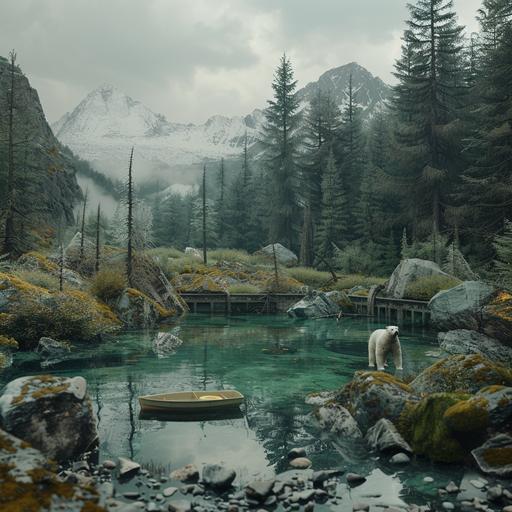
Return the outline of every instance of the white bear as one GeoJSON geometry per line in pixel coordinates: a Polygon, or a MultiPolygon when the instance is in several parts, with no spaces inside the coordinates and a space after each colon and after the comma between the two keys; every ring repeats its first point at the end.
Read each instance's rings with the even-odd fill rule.
{"type": "Polygon", "coordinates": [[[403,370],[401,346],[398,336],[399,330],[398,326],[387,326],[386,328],[375,330],[370,336],[368,343],[368,350],[369,366],[373,368],[377,363],[377,369],[380,371],[384,370],[389,352],[392,352],[394,363],[396,370],[403,370]]]}

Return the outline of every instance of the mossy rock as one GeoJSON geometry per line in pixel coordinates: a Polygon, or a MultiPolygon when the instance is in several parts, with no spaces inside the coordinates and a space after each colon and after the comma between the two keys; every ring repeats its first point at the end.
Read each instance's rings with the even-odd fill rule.
{"type": "Polygon", "coordinates": [[[472,454],[481,471],[487,474],[498,477],[507,478],[512,477],[512,437],[507,434],[498,434],[487,441],[481,446],[473,450],[472,454]]]}
{"type": "Polygon", "coordinates": [[[499,340],[505,345],[512,346],[512,294],[504,291],[498,291],[493,297],[489,303],[483,308],[482,315],[482,329],[486,335],[499,340]]]}
{"type": "Polygon", "coordinates": [[[464,461],[469,451],[461,440],[450,428],[445,418],[446,412],[461,402],[468,399],[468,395],[453,393],[437,393],[424,398],[418,403],[409,403],[404,409],[398,423],[399,429],[416,454],[423,455],[436,462],[452,463],[464,461]]]}
{"type": "Polygon", "coordinates": [[[399,418],[407,402],[414,402],[418,400],[410,386],[393,376],[385,372],[367,371],[360,371],[355,374],[353,380],[340,390],[335,400],[349,410],[358,423],[364,433],[379,420],[384,417],[394,422],[399,418]]]}
{"type": "Polygon", "coordinates": [[[478,354],[469,355],[454,355],[441,360],[426,369],[411,382],[411,388],[417,393],[462,392],[475,393],[481,389],[493,385],[512,386],[512,371],[499,363],[495,363],[478,354]]]}
{"type": "Polygon", "coordinates": [[[450,430],[456,432],[481,432],[486,430],[490,424],[489,411],[489,402],[484,397],[480,396],[465,400],[463,400],[453,405],[446,410],[443,418],[450,430]]]}

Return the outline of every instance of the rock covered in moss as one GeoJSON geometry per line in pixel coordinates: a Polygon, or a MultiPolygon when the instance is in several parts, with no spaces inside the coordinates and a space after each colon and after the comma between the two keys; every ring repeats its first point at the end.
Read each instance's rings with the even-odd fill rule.
{"type": "Polygon", "coordinates": [[[57,460],[66,460],[87,450],[97,438],[96,420],[90,399],[87,394],[87,382],[81,377],[68,378],[43,375],[37,376],[22,377],[8,383],[0,396],[0,422],[3,428],[31,444],[50,458],[57,460]]]}
{"type": "Polygon", "coordinates": [[[367,432],[365,439],[370,449],[385,453],[394,454],[401,452],[412,453],[412,450],[410,446],[398,431],[393,423],[386,418],[382,418],[372,427],[367,432]]]}
{"type": "Polygon", "coordinates": [[[472,400],[482,399],[485,400],[489,418],[489,425],[496,430],[505,429],[512,430],[512,387],[496,386],[490,386],[481,390],[480,390],[472,400]]]}
{"type": "Polygon", "coordinates": [[[458,437],[449,427],[445,419],[445,413],[451,407],[468,398],[470,396],[453,393],[435,393],[424,398],[418,403],[409,403],[402,413],[399,423],[401,432],[412,448],[415,454],[423,455],[432,461],[450,463],[463,461],[468,452],[461,443],[458,437]]]}
{"type": "Polygon", "coordinates": [[[464,329],[460,329],[438,334],[438,340],[441,348],[450,354],[460,354],[465,355],[474,354],[478,354],[492,361],[508,364],[512,366],[512,348],[506,346],[497,340],[476,331],[464,329]]]}
{"type": "Polygon", "coordinates": [[[338,402],[345,406],[353,416],[364,433],[380,419],[385,418],[394,421],[398,419],[407,402],[418,400],[411,387],[388,373],[371,371],[361,371],[354,374],[354,379],[343,388],[336,398],[338,402]]]}
{"type": "Polygon", "coordinates": [[[335,403],[330,403],[322,406],[314,413],[321,427],[322,428],[343,438],[358,439],[362,438],[362,434],[357,423],[347,409],[340,405],[335,403]]]}
{"type": "Polygon", "coordinates": [[[47,337],[41,337],[39,341],[35,351],[39,354],[44,358],[56,358],[61,356],[70,352],[70,348],[69,344],[55,340],[51,338],[47,337]]]}
{"type": "Polygon", "coordinates": [[[290,307],[287,311],[288,316],[299,319],[312,318],[317,318],[331,316],[338,314],[341,310],[341,308],[337,302],[337,295],[334,295],[323,292],[315,292],[317,291],[311,293],[290,307]]]}
{"type": "Polygon", "coordinates": [[[117,300],[113,307],[125,327],[130,328],[152,328],[174,316],[176,311],[166,309],[150,297],[136,289],[132,288],[126,288],[117,300]]]}
{"type": "Polygon", "coordinates": [[[482,331],[489,336],[497,339],[508,346],[512,346],[512,294],[504,291],[498,291],[485,306],[482,311],[482,331]]]}
{"type": "Polygon", "coordinates": [[[481,446],[475,449],[471,452],[475,461],[483,472],[487,474],[499,477],[508,477],[512,476],[512,436],[500,433],[487,441],[481,446]]]}
{"type": "Polygon", "coordinates": [[[467,355],[459,355],[450,356],[437,362],[420,373],[410,384],[413,391],[419,394],[424,393],[452,392],[461,391],[475,393],[482,388],[492,385],[512,386],[512,371],[499,363],[495,363],[477,354],[467,355]]]}
{"type": "Polygon", "coordinates": [[[0,510],[15,511],[58,510],[64,512],[78,512],[88,510],[98,512],[104,509],[98,505],[99,497],[97,492],[89,487],[81,487],[76,484],[60,481],[54,471],[54,467],[42,453],[25,442],[0,429],[0,510]]]}

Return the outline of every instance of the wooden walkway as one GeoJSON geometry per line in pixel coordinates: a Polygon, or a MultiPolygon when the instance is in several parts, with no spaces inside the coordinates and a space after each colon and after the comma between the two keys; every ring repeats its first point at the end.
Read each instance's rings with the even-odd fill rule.
{"type": "MultiPolygon", "coordinates": [[[[188,306],[191,312],[215,314],[267,314],[284,313],[291,306],[306,296],[298,293],[264,294],[236,294],[214,293],[182,293],[181,296],[188,306]]],[[[428,307],[428,302],[413,300],[376,297],[371,311],[369,311],[367,297],[354,295],[349,295],[350,300],[354,303],[355,313],[388,324],[428,325],[430,318],[428,307]]]]}

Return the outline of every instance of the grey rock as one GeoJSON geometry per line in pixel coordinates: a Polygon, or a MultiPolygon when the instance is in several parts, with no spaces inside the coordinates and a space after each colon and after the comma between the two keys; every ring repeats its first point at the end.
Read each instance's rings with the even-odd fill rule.
{"type": "Polygon", "coordinates": [[[292,468],[299,469],[306,469],[310,468],[312,464],[311,460],[305,457],[299,457],[292,459],[289,463],[292,468]]]}
{"type": "Polygon", "coordinates": [[[392,454],[400,452],[412,453],[412,450],[409,444],[405,441],[392,422],[385,418],[382,418],[372,427],[368,431],[365,438],[370,449],[392,454]]]}
{"type": "Polygon", "coordinates": [[[116,468],[116,464],[114,461],[110,460],[104,460],[102,464],[103,467],[108,470],[112,470],[116,468]]]}
{"type": "Polygon", "coordinates": [[[291,460],[300,457],[305,457],[307,454],[305,448],[300,447],[298,448],[293,448],[287,453],[288,460],[291,460]]]}
{"type": "Polygon", "coordinates": [[[315,487],[321,487],[325,481],[335,477],[340,476],[344,474],[344,470],[322,470],[320,471],[315,471],[312,476],[312,482],[315,487]]]}
{"type": "Polygon", "coordinates": [[[497,501],[501,499],[503,495],[503,490],[502,486],[498,484],[487,489],[487,498],[491,501],[497,501]]]}
{"type": "Polygon", "coordinates": [[[394,455],[393,455],[390,460],[389,462],[393,464],[399,465],[402,464],[407,464],[410,462],[410,458],[407,454],[403,453],[398,453],[394,455]]]}
{"type": "Polygon", "coordinates": [[[199,480],[199,471],[197,467],[193,464],[189,464],[175,470],[170,473],[170,478],[174,480],[178,480],[182,482],[191,482],[199,480]]]}
{"type": "Polygon", "coordinates": [[[355,473],[347,473],[346,478],[347,483],[352,486],[356,486],[361,484],[365,482],[367,479],[363,476],[359,474],[355,473]]]}
{"type": "Polygon", "coordinates": [[[267,480],[256,480],[247,485],[245,489],[246,496],[251,499],[255,499],[263,502],[272,491],[275,483],[275,479],[269,479],[267,480]]]}
{"type": "Polygon", "coordinates": [[[451,502],[443,502],[442,505],[443,509],[448,510],[453,510],[455,509],[455,505],[451,502]]]}
{"type": "Polygon", "coordinates": [[[289,308],[287,311],[288,316],[299,319],[312,318],[317,318],[334,315],[338,314],[341,310],[339,304],[336,302],[335,297],[327,293],[314,291],[289,308]]]}
{"type": "Polygon", "coordinates": [[[274,247],[270,244],[262,248],[259,252],[260,252],[271,258],[275,257],[274,256],[274,252],[275,250],[275,255],[278,262],[286,266],[293,266],[298,263],[298,259],[296,255],[290,250],[285,247],[279,243],[274,243],[274,247]]]}
{"type": "Polygon", "coordinates": [[[512,365],[512,348],[504,345],[499,341],[475,331],[464,329],[455,330],[438,334],[438,339],[440,347],[447,352],[451,354],[461,354],[465,355],[472,354],[478,354],[492,361],[509,364],[507,365],[512,365]]]}
{"type": "Polygon", "coordinates": [[[397,298],[399,299],[404,298],[405,292],[409,285],[420,278],[436,275],[450,277],[449,275],[442,271],[440,267],[435,262],[414,258],[402,260],[395,269],[389,279],[385,292],[388,297],[397,298]]]}
{"type": "Polygon", "coordinates": [[[39,354],[44,358],[52,358],[59,357],[66,354],[70,352],[70,346],[66,343],[60,342],[48,337],[41,337],[36,347],[35,352],[39,354]]]}
{"type": "Polygon", "coordinates": [[[141,467],[138,463],[131,460],[123,457],[118,457],[119,477],[125,477],[132,476],[139,471],[141,467]]]}
{"type": "Polygon", "coordinates": [[[177,491],[178,489],[175,487],[167,487],[162,491],[164,496],[166,497],[170,497],[174,495],[177,491]]]}
{"type": "Polygon", "coordinates": [[[446,491],[451,494],[460,492],[459,491],[459,487],[455,484],[456,483],[452,481],[448,483],[445,488],[446,491]]]}
{"type": "Polygon", "coordinates": [[[186,247],[184,252],[186,256],[191,256],[202,259],[202,254],[200,250],[196,248],[190,247],[186,247]]]}
{"type": "Polygon", "coordinates": [[[97,438],[96,421],[91,401],[87,393],[87,383],[83,377],[70,378],[49,376],[28,376],[19,378],[8,383],[0,396],[0,421],[4,429],[10,432],[39,449],[50,458],[60,461],[75,457],[87,450],[97,438]]]}
{"type": "Polygon", "coordinates": [[[305,401],[306,404],[319,407],[324,405],[334,399],[336,395],[336,393],[332,391],[323,391],[325,392],[313,393],[309,394],[306,398],[305,401]]]}
{"type": "Polygon", "coordinates": [[[356,502],[355,501],[352,508],[353,512],[368,512],[370,508],[370,505],[366,503],[356,502]]]}
{"type": "Polygon", "coordinates": [[[137,500],[140,496],[140,493],[136,491],[128,491],[123,493],[123,497],[124,497],[127,499],[133,500],[137,500]]]}
{"type": "Polygon", "coordinates": [[[337,435],[343,438],[358,439],[362,439],[362,434],[358,424],[346,408],[336,403],[331,403],[321,407],[316,411],[315,415],[319,422],[321,428],[337,435]]]}
{"type": "Polygon", "coordinates": [[[429,303],[429,308],[433,325],[440,330],[447,330],[466,329],[480,331],[481,327],[482,310],[491,298],[495,292],[494,288],[480,281],[465,281],[459,285],[448,290],[441,291],[432,298],[429,303]]]}
{"type": "Polygon", "coordinates": [[[182,340],[173,334],[168,332],[159,332],[154,338],[152,342],[152,348],[156,355],[160,358],[164,358],[175,354],[177,349],[183,344],[182,340]]]}
{"type": "Polygon", "coordinates": [[[226,489],[230,487],[236,476],[236,472],[233,470],[221,465],[213,464],[208,464],[203,467],[202,474],[202,479],[205,485],[218,489],[226,489]]]}
{"type": "Polygon", "coordinates": [[[512,437],[507,434],[498,434],[493,437],[484,443],[481,447],[477,448],[471,452],[478,466],[483,473],[499,477],[507,478],[512,475],[512,463],[506,463],[499,465],[490,463],[484,458],[488,450],[502,450],[504,449],[508,451],[512,450],[512,437]]]}
{"type": "Polygon", "coordinates": [[[192,511],[192,507],[190,502],[183,500],[180,500],[169,503],[168,508],[169,512],[190,512],[192,511]]]}

